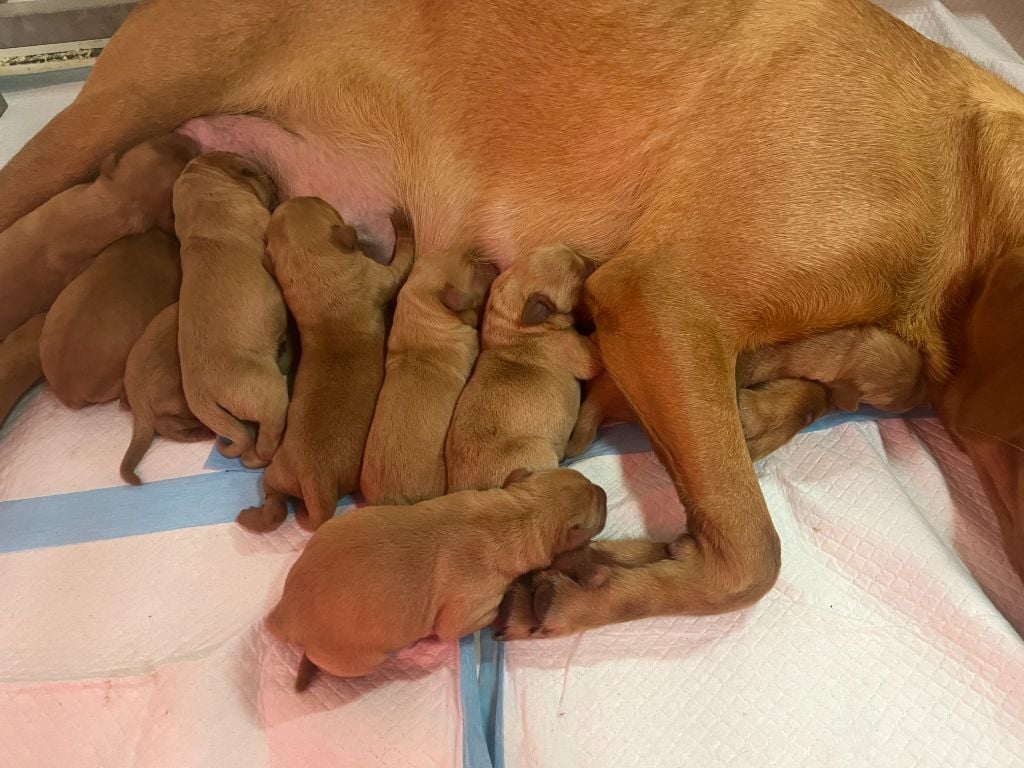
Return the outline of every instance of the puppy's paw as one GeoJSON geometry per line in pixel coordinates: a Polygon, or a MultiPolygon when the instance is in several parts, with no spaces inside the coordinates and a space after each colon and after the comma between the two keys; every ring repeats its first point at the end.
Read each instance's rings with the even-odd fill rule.
{"type": "Polygon", "coordinates": [[[493,625],[495,639],[502,640],[513,640],[526,639],[531,636],[530,630],[539,624],[533,612],[533,595],[531,583],[532,576],[528,575],[517,580],[506,593],[500,605],[498,615],[493,625]]]}

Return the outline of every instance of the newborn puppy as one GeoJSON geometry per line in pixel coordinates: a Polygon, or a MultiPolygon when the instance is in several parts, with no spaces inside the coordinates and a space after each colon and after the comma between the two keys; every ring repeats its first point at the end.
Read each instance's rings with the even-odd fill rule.
{"type": "Polygon", "coordinates": [[[187,166],[174,187],[174,208],[181,253],[183,278],[179,305],[179,346],[184,391],[191,411],[207,426],[231,442],[219,447],[226,456],[240,457],[250,467],[265,466],[275,454],[283,432],[288,404],[287,383],[277,364],[287,328],[286,307],[280,290],[264,265],[264,239],[276,190],[269,175],[252,161],[225,151],[200,155],[187,166]]]}
{"type": "Polygon", "coordinates": [[[533,473],[521,469],[510,474],[501,489],[462,492],[407,506],[366,507],[355,509],[323,526],[312,538],[286,578],[282,599],[267,618],[267,626],[279,640],[302,647],[306,651],[295,686],[303,691],[317,667],[342,678],[370,674],[394,652],[428,636],[452,641],[493,622],[507,588],[520,575],[548,566],[556,555],[583,547],[605,526],[606,498],[604,491],[573,470],[558,469],[533,473]]]}
{"type": "Polygon", "coordinates": [[[42,376],[42,371],[39,356],[39,341],[45,318],[45,314],[38,314],[0,341],[0,426],[2,426],[14,405],[42,376]]]}
{"type": "Polygon", "coordinates": [[[116,240],[157,227],[173,234],[171,188],[184,167],[198,152],[195,143],[186,137],[172,133],[140,144],[120,156],[110,156],[103,162],[99,177],[93,182],[72,187],[25,216],[0,235],[0,340],[34,314],[46,312],[64,288],[90,264],[95,256],[116,240]]]}
{"type": "Polygon", "coordinates": [[[482,350],[473,373],[457,403],[445,447],[449,491],[493,488],[517,466],[535,470],[556,468],[562,458],[580,407],[579,379],[591,379],[601,370],[598,354],[592,343],[573,328],[573,311],[590,268],[580,255],[564,246],[546,246],[520,258],[494,281],[483,321],[482,350]]]}
{"type": "Polygon", "coordinates": [[[737,384],[742,387],[782,378],[802,378],[820,382],[828,388],[833,402],[840,409],[852,412],[862,403],[892,413],[905,412],[924,402],[926,392],[920,352],[894,335],[874,326],[861,326],[818,334],[799,341],[767,347],[745,353],[737,361],[737,384]]]}
{"type": "Polygon", "coordinates": [[[281,205],[272,217],[267,232],[267,257],[297,324],[301,350],[284,438],[263,478],[265,497],[263,506],[242,510],[237,522],[250,530],[269,531],[279,526],[287,515],[287,495],[303,500],[295,515],[300,524],[313,531],[332,517],[339,498],[357,488],[362,457],[384,371],[387,310],[412,266],[414,247],[409,227],[395,217],[396,247],[390,267],[374,262],[358,248],[355,230],[346,224],[333,208],[319,198],[297,198],[281,205]]]}
{"type": "Polygon", "coordinates": [[[173,236],[156,229],[143,234],[126,237],[107,247],[58,297],[46,317],[40,341],[40,354],[43,372],[52,391],[67,407],[76,408],[117,399],[122,393],[126,362],[131,349],[154,317],[177,299],[181,278],[178,245],[173,236]]]}
{"type": "Polygon", "coordinates": [[[150,446],[155,434],[180,442],[194,442],[214,437],[212,432],[201,424],[189,410],[182,386],[178,344],[178,304],[174,303],[161,311],[150,323],[129,354],[125,372],[122,405],[131,409],[133,418],[133,433],[130,444],[120,466],[120,473],[125,482],[135,485],[142,483],[135,469],[150,446]]]}
{"type": "Polygon", "coordinates": [[[496,270],[477,261],[471,252],[455,250],[418,257],[408,280],[400,292],[389,337],[385,376],[365,449],[360,484],[363,495],[369,504],[407,504],[443,495],[447,484],[444,452],[445,440],[456,404],[479,353],[478,315],[496,270]]]}
{"type": "MultiPolygon", "coordinates": [[[[818,334],[796,342],[772,346],[741,354],[737,360],[736,375],[741,420],[752,459],[757,460],[785,444],[802,429],[825,414],[833,405],[851,413],[862,403],[890,412],[904,412],[924,402],[925,386],[920,353],[897,337],[876,327],[857,327],[818,334]]],[[[609,376],[601,375],[589,389],[566,452],[567,457],[579,455],[589,447],[600,425],[606,421],[636,421],[635,415],[609,376]]]]}
{"type": "MultiPolygon", "coordinates": [[[[761,459],[789,442],[796,434],[827,413],[830,406],[829,391],[821,383],[801,379],[778,379],[755,386],[738,389],[737,395],[741,422],[751,459],[755,461],[761,459]]],[[[590,384],[566,451],[566,458],[573,458],[581,454],[591,445],[599,427],[605,422],[636,422],[637,417],[608,373],[603,373],[590,384]]]]}

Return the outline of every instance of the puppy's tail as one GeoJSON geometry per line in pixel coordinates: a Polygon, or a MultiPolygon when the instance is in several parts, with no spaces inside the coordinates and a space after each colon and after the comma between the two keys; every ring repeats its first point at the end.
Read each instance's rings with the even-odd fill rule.
{"type": "Polygon", "coordinates": [[[319,668],[310,660],[306,654],[304,654],[299,664],[295,681],[295,690],[300,693],[306,691],[319,672],[319,668]]]}
{"type": "Polygon", "coordinates": [[[135,470],[138,465],[151,445],[155,434],[152,424],[140,414],[136,412],[134,416],[133,432],[130,444],[122,460],[120,467],[120,475],[124,482],[137,486],[143,483],[135,470]]]}

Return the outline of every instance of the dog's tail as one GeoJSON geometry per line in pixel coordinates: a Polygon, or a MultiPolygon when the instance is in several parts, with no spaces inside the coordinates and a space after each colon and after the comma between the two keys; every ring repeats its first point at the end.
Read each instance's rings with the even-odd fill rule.
{"type": "Polygon", "coordinates": [[[130,444],[122,460],[120,467],[120,475],[124,482],[137,486],[143,483],[135,470],[138,465],[151,445],[155,434],[153,425],[149,419],[137,411],[133,415],[133,432],[130,444]]]}
{"type": "Polygon", "coordinates": [[[306,691],[319,672],[319,668],[309,658],[305,653],[302,658],[299,664],[295,681],[295,690],[300,693],[306,691]]]}

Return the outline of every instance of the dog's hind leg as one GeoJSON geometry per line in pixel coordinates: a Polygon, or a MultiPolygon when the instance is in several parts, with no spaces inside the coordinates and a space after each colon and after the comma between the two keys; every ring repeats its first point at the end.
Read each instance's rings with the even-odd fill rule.
{"type": "Polygon", "coordinates": [[[0,231],[56,194],[95,175],[104,156],[121,151],[147,138],[171,130],[190,117],[227,111],[259,110],[258,103],[246,104],[239,91],[242,77],[250,77],[243,55],[249,41],[269,22],[267,10],[238,13],[224,10],[221,3],[193,2],[189,0],[150,0],[132,13],[104,50],[78,98],[31,139],[0,172],[0,231]]]}
{"type": "MultiPolygon", "coordinates": [[[[606,624],[658,615],[723,613],[753,604],[773,586],[780,566],[780,543],[752,467],[741,427],[735,393],[735,329],[723,327],[720,315],[688,280],[684,259],[623,255],[597,270],[587,283],[587,300],[596,324],[595,336],[607,369],[639,417],[669,473],[687,510],[688,531],[668,545],[650,545],[637,568],[616,561],[614,541],[603,544],[599,559],[609,567],[608,578],[590,586],[574,578],[573,569],[549,571],[534,583],[535,636],[562,635],[606,624]]],[[[637,544],[632,541],[629,554],[636,555],[637,544]]]]}

